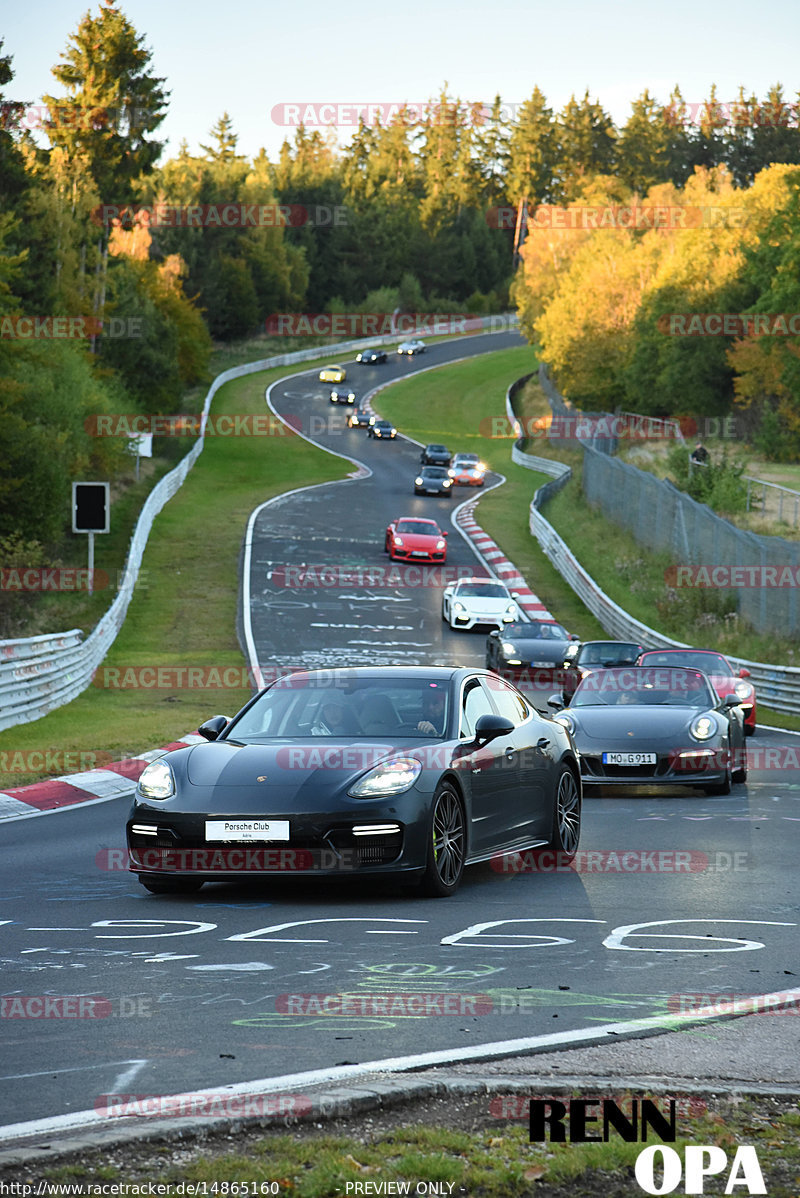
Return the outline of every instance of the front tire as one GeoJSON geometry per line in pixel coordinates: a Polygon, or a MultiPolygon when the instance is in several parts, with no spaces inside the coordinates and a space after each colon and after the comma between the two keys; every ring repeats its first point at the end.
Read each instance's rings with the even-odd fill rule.
{"type": "Polygon", "coordinates": [[[421,889],[428,897],[448,897],[456,891],[461,881],[466,854],[466,827],[463,807],[460,799],[453,787],[444,782],[437,790],[434,797],[427,852],[426,870],[421,882],[421,889]]]}
{"type": "Polygon", "coordinates": [[[732,777],[731,773],[730,764],[726,768],[726,774],[724,779],[721,783],[704,787],[704,794],[711,796],[724,796],[730,794],[731,790],[731,781],[732,777]]]}
{"type": "Polygon", "coordinates": [[[582,805],[580,788],[571,769],[566,765],[560,773],[556,788],[552,833],[547,847],[561,856],[565,860],[570,861],[575,857],[580,839],[582,805]]]}

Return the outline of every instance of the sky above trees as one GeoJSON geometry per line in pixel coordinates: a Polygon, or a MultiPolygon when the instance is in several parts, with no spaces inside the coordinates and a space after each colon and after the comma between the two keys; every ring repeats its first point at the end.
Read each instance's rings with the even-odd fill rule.
{"type": "MultiPolygon", "coordinates": [[[[681,0],[667,5],[644,5],[626,0],[599,6],[595,0],[493,6],[479,0],[439,6],[412,0],[396,7],[344,1],[309,0],[301,6],[244,0],[229,9],[206,0],[164,5],[163,0],[130,0],[122,9],[153,50],[154,73],[167,79],[171,94],[168,116],[158,134],[167,140],[167,155],[176,154],[182,137],[195,154],[222,111],[228,111],[239,137],[239,152],[254,158],[262,145],[273,160],[291,127],[277,125],[272,109],[291,103],[422,102],[436,95],[443,81],[465,101],[490,103],[498,93],[508,105],[523,103],[536,83],[556,111],[588,88],[619,126],[627,121],[633,101],[647,89],[662,103],[677,83],[688,102],[701,102],[715,82],[721,100],[734,100],[740,84],[762,96],[777,81],[794,97],[800,45],[795,3],[778,0],[759,16],[749,0],[732,0],[722,7],[681,0]]],[[[40,0],[34,5],[14,4],[3,16],[4,53],[13,55],[17,98],[33,102],[54,89],[50,71],[89,5],[85,0],[40,0]]],[[[339,128],[340,142],[349,141],[354,125],[339,128]]]]}

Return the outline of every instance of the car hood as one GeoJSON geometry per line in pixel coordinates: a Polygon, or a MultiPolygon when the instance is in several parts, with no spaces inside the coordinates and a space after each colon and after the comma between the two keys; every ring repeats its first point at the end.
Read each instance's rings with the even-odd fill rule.
{"type": "Polygon", "coordinates": [[[531,638],[512,637],[508,639],[517,651],[515,656],[527,661],[536,661],[563,664],[569,643],[568,641],[554,641],[531,638]]]}
{"type": "Polygon", "coordinates": [[[443,539],[440,534],[418,534],[396,533],[394,537],[399,537],[403,543],[403,547],[413,550],[423,550],[427,552],[435,549],[438,541],[443,539]]]}
{"type": "Polygon", "coordinates": [[[475,614],[479,613],[484,614],[499,615],[505,612],[513,600],[506,598],[496,598],[473,596],[460,597],[457,593],[453,598],[453,603],[461,603],[470,613],[475,614]]]}
{"type": "Polygon", "coordinates": [[[658,705],[648,706],[631,705],[619,707],[575,707],[568,709],[579,727],[576,736],[606,742],[622,741],[629,747],[650,741],[671,739],[681,736],[688,737],[688,726],[697,715],[704,714],[704,709],[658,705]]]}
{"type": "Polygon", "coordinates": [[[351,738],[318,737],[304,741],[284,739],[262,744],[239,744],[233,741],[220,741],[197,745],[168,756],[176,776],[177,796],[164,804],[174,809],[203,810],[210,804],[215,808],[252,809],[253,805],[264,810],[316,810],[347,790],[354,780],[382,761],[398,752],[419,752],[421,744],[419,737],[390,742],[386,739],[365,740],[354,743],[351,738]]]}

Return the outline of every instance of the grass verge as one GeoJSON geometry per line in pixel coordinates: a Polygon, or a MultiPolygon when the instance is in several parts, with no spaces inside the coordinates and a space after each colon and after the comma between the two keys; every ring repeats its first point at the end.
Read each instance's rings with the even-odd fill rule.
{"type": "MultiPolygon", "coordinates": [[[[304,1123],[289,1131],[244,1129],[232,1136],[214,1132],[204,1144],[128,1144],[118,1153],[86,1153],[54,1168],[37,1167],[24,1173],[25,1183],[95,1185],[103,1182],[142,1187],[158,1181],[170,1195],[184,1182],[184,1192],[231,1195],[283,1194],[306,1198],[342,1198],[346,1194],[395,1193],[450,1195],[473,1198],[567,1198],[608,1198],[645,1192],[635,1178],[636,1161],[646,1144],[625,1142],[612,1133],[608,1143],[530,1144],[524,1118],[517,1125],[491,1114],[504,1099],[484,1097],[438,1104],[437,1109],[383,1109],[329,1126],[304,1123]]],[[[727,1167],[714,1178],[705,1178],[705,1194],[722,1194],[739,1145],[752,1145],[769,1194],[777,1198],[796,1197],[800,1167],[800,1110],[793,1099],[690,1098],[677,1102],[677,1139],[670,1147],[682,1157],[688,1144],[720,1147],[727,1156],[727,1167]]],[[[524,1098],[511,1098],[516,1108],[523,1108],[524,1098]]],[[[745,1187],[740,1172],[737,1187],[745,1187]]]]}

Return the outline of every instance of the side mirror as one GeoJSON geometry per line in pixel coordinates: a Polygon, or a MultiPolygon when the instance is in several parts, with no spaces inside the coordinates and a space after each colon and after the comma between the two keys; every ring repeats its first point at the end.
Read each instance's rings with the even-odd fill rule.
{"type": "Polygon", "coordinates": [[[580,636],[576,634],[570,634],[569,640],[573,642],[576,642],[580,641],[580,636]]]}
{"type": "Polygon", "coordinates": [[[205,722],[198,728],[198,733],[208,741],[213,741],[217,739],[220,734],[230,721],[229,718],[222,715],[216,715],[205,722]]]}
{"type": "Polygon", "coordinates": [[[740,705],[741,701],[735,694],[728,694],[723,701],[723,706],[727,708],[735,707],[740,705]]]}
{"type": "Polygon", "coordinates": [[[475,729],[475,739],[489,741],[499,736],[513,732],[514,724],[505,717],[493,714],[485,714],[478,718],[475,729]]]}
{"type": "Polygon", "coordinates": [[[739,671],[739,677],[743,679],[751,677],[750,671],[745,668],[741,668],[739,671]]]}
{"type": "Polygon", "coordinates": [[[556,693],[549,696],[547,700],[547,706],[554,710],[559,710],[563,709],[564,705],[561,695],[556,693]]]}
{"type": "Polygon", "coordinates": [[[440,534],[445,538],[449,535],[448,531],[444,531],[440,534]]]}

